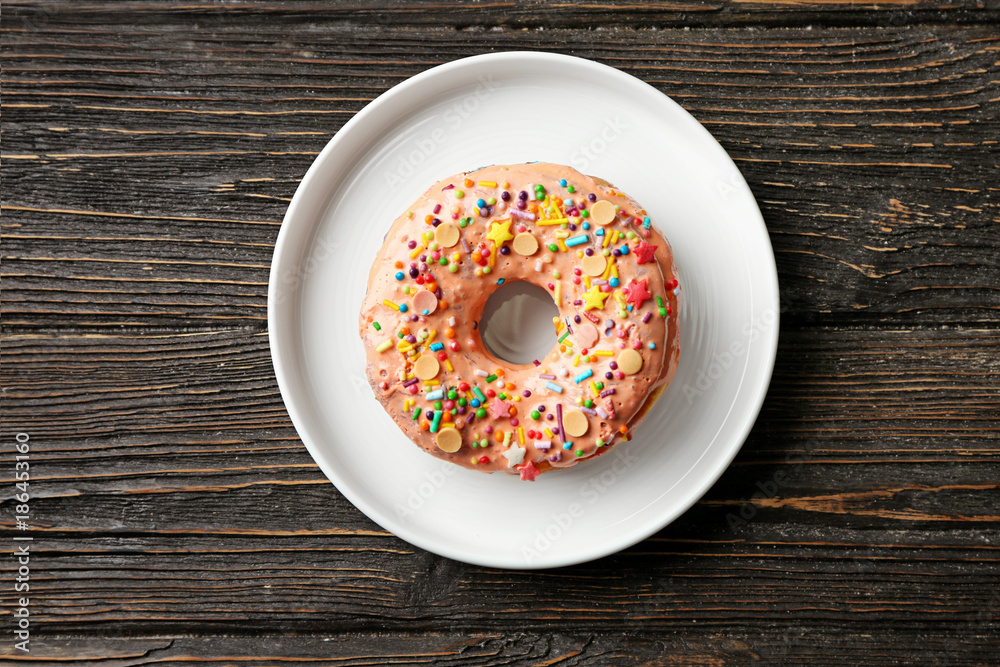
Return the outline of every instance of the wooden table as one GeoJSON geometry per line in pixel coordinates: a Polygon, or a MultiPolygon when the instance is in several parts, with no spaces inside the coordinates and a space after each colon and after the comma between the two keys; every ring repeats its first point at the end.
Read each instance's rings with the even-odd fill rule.
{"type": "Polygon", "coordinates": [[[1000,67],[1000,5],[993,0],[914,0],[869,4],[832,0],[689,0],[650,4],[381,2],[34,2],[11,0],[3,5],[3,337],[2,526],[5,551],[29,547],[30,593],[16,593],[17,557],[3,561],[1,656],[48,666],[79,658],[107,664],[321,664],[630,665],[635,664],[1000,665],[1000,67]],[[523,49],[568,53],[616,66],[671,95],[711,131],[738,164],[762,208],[778,263],[783,308],[777,366],[763,411],[736,461],[697,505],[655,536],[619,554],[588,564],[548,571],[514,572],[464,565],[413,548],[367,519],[326,480],[296,436],[278,392],[268,350],[265,290],[273,245],[290,197],[316,154],[350,117],[386,89],[432,66],[472,54],[523,49]],[[29,531],[17,530],[17,433],[27,433],[30,475],[29,531]],[[19,597],[29,597],[29,654],[15,648],[19,597]]]}

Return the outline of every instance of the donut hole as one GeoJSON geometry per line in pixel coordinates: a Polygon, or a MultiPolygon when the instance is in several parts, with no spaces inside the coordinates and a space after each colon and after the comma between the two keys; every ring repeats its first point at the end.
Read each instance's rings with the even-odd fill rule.
{"type": "Polygon", "coordinates": [[[480,336],[488,352],[498,359],[512,364],[525,365],[544,358],[556,346],[557,340],[553,319],[560,315],[551,295],[545,289],[527,281],[519,280],[508,282],[498,288],[487,300],[479,326],[480,336]]]}

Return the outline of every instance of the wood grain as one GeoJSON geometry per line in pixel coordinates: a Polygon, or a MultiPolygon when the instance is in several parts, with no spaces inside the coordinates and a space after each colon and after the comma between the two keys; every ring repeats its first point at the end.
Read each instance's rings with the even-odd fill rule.
{"type": "MultiPolygon", "coordinates": [[[[78,2],[4,1],[2,57],[2,282],[0,366],[0,535],[12,544],[16,500],[9,444],[17,431],[32,434],[32,653],[0,641],[2,663],[162,664],[776,665],[994,665],[1000,652],[1000,277],[999,269],[1000,4],[976,0],[857,3],[844,0],[696,0],[658,3],[349,1],[78,2]],[[582,56],[617,67],[666,92],[705,125],[731,155],[758,199],[774,247],[782,289],[778,362],[760,417],[735,462],[691,510],[651,538],[601,561],[552,571],[512,572],[466,565],[415,549],[365,517],[328,482],[301,444],[282,404],[267,348],[266,298],[269,263],[284,211],[308,165],[345,122],[379,94],[414,74],[455,58],[503,50],[541,50],[582,56]]],[[[9,629],[16,596],[4,565],[0,625],[9,629]]]]}
{"type": "Polygon", "coordinates": [[[987,157],[1000,151],[996,77],[1000,40],[990,28],[916,27],[843,31],[827,29],[755,33],[721,29],[692,32],[618,30],[596,45],[590,33],[572,30],[463,32],[382,26],[366,32],[332,22],[324,30],[290,35],[286,26],[258,26],[248,38],[248,17],[206,17],[207,24],[178,16],[168,35],[105,24],[43,26],[30,32],[12,30],[4,55],[5,183],[3,198],[5,322],[18,327],[188,326],[264,326],[268,264],[282,215],[301,175],[335,129],[388,86],[445,60],[500,49],[558,49],[618,66],[670,94],[711,130],[735,159],[758,199],[775,249],[786,316],[820,324],[830,315],[858,322],[996,322],[1000,314],[995,167],[987,157]]]}
{"type": "Polygon", "coordinates": [[[33,592],[49,633],[71,635],[110,625],[133,634],[151,626],[170,634],[195,625],[217,632],[280,632],[289,626],[316,633],[331,623],[342,631],[421,632],[441,625],[474,633],[482,628],[485,599],[492,629],[587,633],[597,626],[608,629],[697,627],[700,632],[721,632],[752,654],[777,650],[804,625],[823,632],[872,633],[901,652],[915,632],[959,645],[997,627],[1000,552],[986,535],[996,535],[1000,450],[996,446],[1000,335],[993,331],[943,328],[918,330],[799,328],[782,331],[782,350],[763,415],[733,466],[695,507],[658,535],[610,559],[553,572],[509,574],[441,559],[404,543],[361,515],[329,484],[298,443],[275,388],[264,335],[236,331],[193,334],[106,335],[8,335],[3,360],[7,427],[32,432],[36,528],[33,547],[43,565],[33,592]]]}
{"type": "MultiPolygon", "coordinates": [[[[842,26],[895,26],[922,22],[933,23],[964,23],[996,21],[1000,13],[996,4],[979,0],[885,0],[881,2],[841,0],[673,0],[650,2],[619,0],[597,3],[572,0],[549,3],[538,0],[503,0],[462,4],[421,0],[385,0],[366,2],[343,0],[301,0],[294,2],[276,2],[272,0],[243,0],[238,3],[191,3],[174,0],[129,0],[115,4],[124,12],[137,13],[156,23],[176,22],[179,9],[200,21],[222,18],[229,20],[265,20],[272,24],[294,25],[317,20],[356,27],[402,25],[428,27],[448,26],[460,29],[489,28],[555,28],[593,29],[650,27],[699,28],[711,26],[754,26],[774,28],[810,24],[842,26]]],[[[35,24],[65,20],[66,6],[63,0],[11,0],[9,11],[17,18],[35,24]]],[[[73,7],[73,17],[88,22],[108,20],[108,6],[102,3],[80,2],[73,7]]]]}
{"type": "MultiPolygon", "coordinates": [[[[85,637],[58,637],[45,640],[45,657],[33,663],[45,667],[65,664],[69,660],[98,662],[117,666],[150,664],[176,666],[204,664],[275,665],[323,665],[357,667],[379,664],[401,665],[456,664],[488,667],[506,665],[559,665],[591,666],[738,665],[786,664],[790,657],[802,652],[814,665],[842,665],[845,659],[862,666],[905,662],[912,654],[912,648],[884,648],[873,635],[851,640],[834,636],[823,639],[803,634],[785,637],[771,637],[752,631],[723,631],[705,639],[685,640],[675,637],[657,639],[635,632],[621,634],[512,632],[390,634],[323,634],[302,636],[144,637],[98,641],[85,637]],[[854,660],[856,645],[861,645],[868,651],[854,660]]],[[[933,664],[971,664],[968,642],[948,641],[932,634],[911,637],[933,664]]]]}

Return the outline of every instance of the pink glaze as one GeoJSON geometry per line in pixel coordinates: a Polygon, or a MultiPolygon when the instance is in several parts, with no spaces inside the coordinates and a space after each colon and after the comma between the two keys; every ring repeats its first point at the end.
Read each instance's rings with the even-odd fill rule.
{"type": "Polygon", "coordinates": [[[679,353],[678,320],[680,290],[669,244],[655,228],[644,224],[646,212],[609,184],[561,165],[537,163],[490,167],[440,180],[393,224],[373,264],[360,317],[360,331],[367,353],[366,374],[378,400],[407,436],[428,453],[471,469],[517,473],[524,479],[604,453],[642,419],[649,396],[673,378],[679,353]],[[477,326],[488,298],[503,281],[527,280],[548,290],[560,311],[559,345],[537,365],[516,365],[493,357],[482,343],[477,326]],[[587,249],[607,257],[619,274],[615,287],[612,274],[588,275],[600,261],[585,262],[587,249]],[[626,375],[616,362],[625,349],[642,357],[640,371],[626,375]],[[619,208],[608,225],[593,222],[607,205],[602,200],[619,208]],[[514,241],[519,232],[533,235],[538,247],[530,256],[519,255],[533,244],[514,241]],[[582,427],[580,414],[584,413],[586,433],[574,436],[556,431],[561,422],[564,431],[582,427]],[[544,187],[543,200],[536,200],[536,184],[544,187]],[[476,417],[475,400],[486,414],[476,417]],[[564,223],[544,224],[548,219],[566,219],[564,223]],[[441,411],[438,421],[426,416],[441,411]],[[528,197],[518,206],[521,191],[528,197]]]}

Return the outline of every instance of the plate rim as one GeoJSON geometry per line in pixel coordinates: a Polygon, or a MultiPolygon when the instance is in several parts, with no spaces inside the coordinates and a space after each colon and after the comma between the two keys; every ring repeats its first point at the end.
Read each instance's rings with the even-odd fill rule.
{"type": "MultiPolygon", "coordinates": [[[[272,364],[282,401],[299,438],[326,477],[349,502],[371,520],[404,541],[438,555],[474,565],[514,570],[536,570],[570,566],[603,558],[635,545],[660,531],[690,509],[720,478],[742,448],[760,413],[772,377],[777,355],[780,320],[778,275],[772,244],[758,203],[736,164],[714,136],[688,112],[665,93],[632,74],[593,60],[564,54],[528,50],[495,52],[460,58],[426,69],[384,91],[348,120],[331,138],[310,165],[287,207],[274,247],[268,281],[267,308],[268,338],[272,364]],[[674,107],[690,130],[700,135],[716,153],[712,160],[721,159],[732,166],[737,180],[729,184],[749,198],[746,214],[751,214],[754,234],[760,232],[768,250],[766,272],[771,289],[768,298],[775,314],[768,336],[757,340],[760,351],[760,370],[752,387],[753,395],[747,398],[746,417],[724,456],[716,456],[714,466],[704,474],[683,502],[676,503],[642,530],[632,532],[618,540],[611,540],[583,556],[546,551],[537,562],[514,562],[486,554],[468,555],[424,537],[410,527],[371,507],[354,492],[314,442],[297,405],[288,397],[292,395],[291,380],[286,373],[283,348],[284,324],[277,320],[276,309],[272,302],[285,288],[281,284],[283,261],[291,262],[286,256],[292,227],[324,164],[351,135],[351,131],[398,97],[428,81],[463,68],[474,68],[517,59],[523,59],[548,66],[565,65],[592,69],[596,75],[613,77],[647,90],[674,107]]],[[[288,290],[293,293],[301,288],[300,284],[288,290]]],[[[737,397],[743,392],[744,375],[737,397]]]]}

